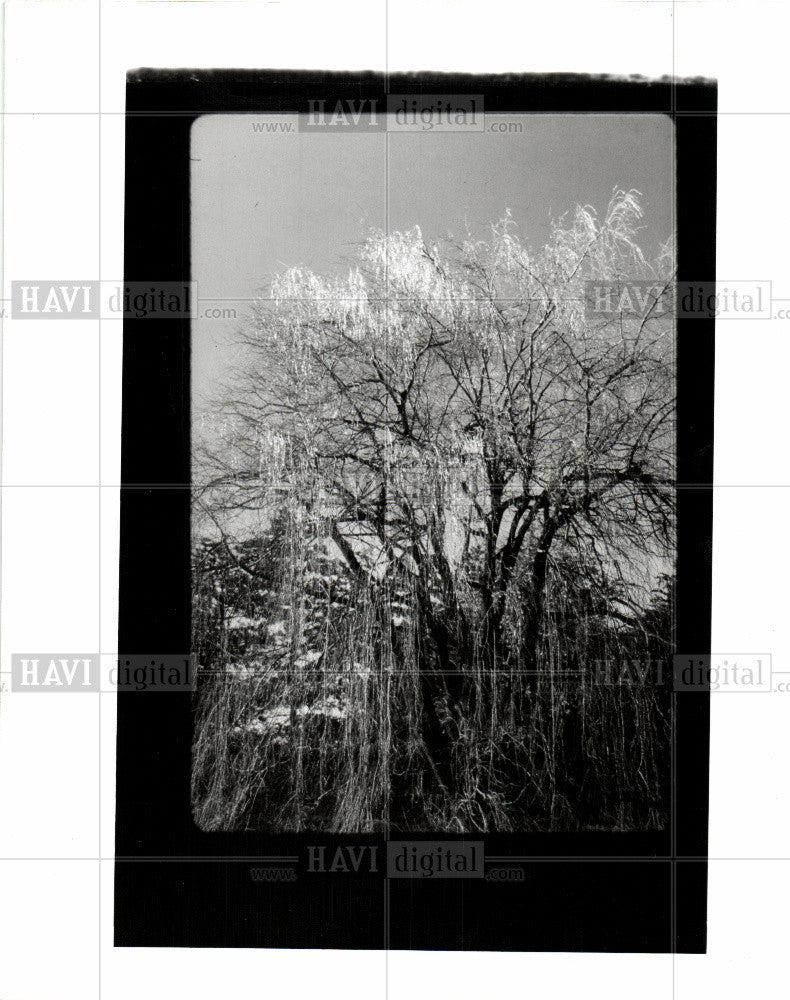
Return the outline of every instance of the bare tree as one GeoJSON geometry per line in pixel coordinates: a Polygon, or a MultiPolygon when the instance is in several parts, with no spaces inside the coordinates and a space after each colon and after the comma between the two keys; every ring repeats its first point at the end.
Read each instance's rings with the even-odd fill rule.
{"type": "Polygon", "coordinates": [[[420,651],[427,714],[438,690],[457,701],[462,681],[447,681],[473,661],[505,673],[538,669],[540,640],[551,562],[574,552],[600,569],[599,579],[637,579],[649,560],[671,559],[674,527],[674,324],[661,303],[674,278],[671,243],[649,262],[637,244],[641,214],[637,192],[617,191],[602,219],[586,206],[557,222],[545,247],[532,252],[518,236],[509,216],[494,227],[488,240],[431,246],[418,231],[371,236],[347,278],[327,279],[294,268],[275,281],[271,301],[260,302],[244,337],[246,364],[223,403],[222,431],[201,451],[198,500],[218,525],[238,509],[272,509],[288,497],[307,525],[332,537],[354,577],[373,588],[388,574],[409,579],[423,640],[420,651]],[[590,308],[590,281],[616,288],[647,281],[655,287],[640,308],[600,314],[590,308]]]}

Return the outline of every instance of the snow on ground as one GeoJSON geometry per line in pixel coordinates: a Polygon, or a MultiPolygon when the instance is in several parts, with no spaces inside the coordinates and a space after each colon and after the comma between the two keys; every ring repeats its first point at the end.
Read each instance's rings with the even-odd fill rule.
{"type": "MultiPolygon", "coordinates": [[[[280,704],[263,710],[259,715],[243,724],[234,727],[233,732],[238,735],[251,734],[276,736],[291,725],[292,707],[280,704]]],[[[347,719],[350,707],[332,694],[309,705],[300,705],[292,711],[296,719],[331,719],[341,722],[347,719]]]]}

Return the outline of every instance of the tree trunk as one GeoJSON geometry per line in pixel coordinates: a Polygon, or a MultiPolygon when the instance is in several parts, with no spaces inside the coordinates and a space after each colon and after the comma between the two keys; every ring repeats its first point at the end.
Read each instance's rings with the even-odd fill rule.
{"type": "Polygon", "coordinates": [[[537,550],[530,575],[530,586],[526,610],[526,619],[522,637],[522,655],[529,671],[537,670],[540,639],[540,627],[542,622],[545,600],[545,588],[548,565],[548,545],[537,550]]]}
{"type": "Polygon", "coordinates": [[[422,737],[430,770],[440,791],[449,796],[453,794],[454,782],[451,763],[452,742],[446,730],[442,725],[435,708],[435,699],[441,696],[440,688],[430,670],[421,670],[420,679],[420,688],[423,702],[422,737]]]}

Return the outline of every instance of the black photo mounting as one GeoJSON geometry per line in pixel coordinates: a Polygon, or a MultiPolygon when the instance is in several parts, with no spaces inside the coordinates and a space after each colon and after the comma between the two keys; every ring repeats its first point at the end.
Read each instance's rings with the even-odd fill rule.
{"type": "MultiPolygon", "coordinates": [[[[709,692],[670,692],[667,820],[661,829],[533,829],[486,832],[475,828],[375,829],[340,834],[306,826],[300,831],[208,828],[196,819],[191,790],[195,695],[189,691],[126,691],[118,694],[115,932],[116,946],[702,953],[706,948],[709,692]],[[434,875],[410,872],[408,858],[433,857],[434,875]],[[455,878],[438,868],[456,852],[455,878]],[[393,841],[403,845],[399,864],[387,848],[393,841]]],[[[661,115],[674,127],[677,281],[712,282],[715,277],[716,85],[708,80],[662,81],[567,75],[392,75],[282,71],[138,70],[127,76],[125,282],[182,285],[192,280],[191,140],[194,122],[206,115],[294,116],[386,108],[390,94],[419,101],[483,96],[486,115],[661,115]]],[[[186,656],[193,651],[191,538],[192,448],[191,320],[187,315],[158,320],[127,315],[124,326],[119,653],[186,656]]],[[[710,654],[714,343],[714,319],[682,316],[676,320],[675,494],[677,510],[673,653],[710,654]]]]}

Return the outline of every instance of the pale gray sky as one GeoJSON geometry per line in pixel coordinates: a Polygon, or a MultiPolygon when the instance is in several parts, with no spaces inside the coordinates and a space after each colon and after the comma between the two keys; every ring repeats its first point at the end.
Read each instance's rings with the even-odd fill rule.
{"type": "Polygon", "coordinates": [[[233,340],[253,296],[266,292],[273,275],[294,265],[325,273],[345,272],[369,229],[402,230],[418,225],[428,240],[470,231],[481,236],[509,208],[525,242],[539,247],[548,237],[550,220],[582,202],[604,212],[614,186],[640,190],[645,211],[643,245],[649,253],[670,236],[673,229],[675,159],[672,122],[664,115],[508,115],[501,120],[524,122],[522,133],[463,132],[375,133],[262,133],[253,131],[254,115],[211,115],[198,119],[192,131],[192,273],[200,297],[230,301],[201,302],[201,308],[235,308],[237,319],[197,318],[191,330],[194,416],[204,413],[238,356],[233,340]]]}

